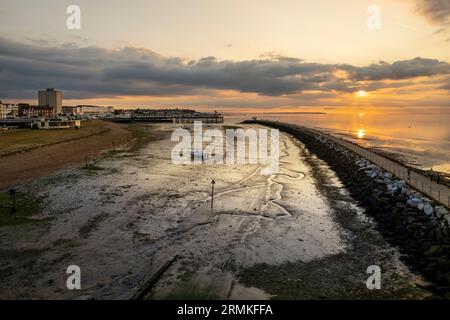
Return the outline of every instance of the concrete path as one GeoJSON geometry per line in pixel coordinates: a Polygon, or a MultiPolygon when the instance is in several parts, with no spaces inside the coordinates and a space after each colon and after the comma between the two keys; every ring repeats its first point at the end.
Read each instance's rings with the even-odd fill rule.
{"type": "Polygon", "coordinates": [[[447,207],[450,207],[450,188],[435,181],[431,181],[430,177],[428,177],[412,170],[411,169],[408,177],[408,168],[402,165],[357,145],[319,130],[300,126],[294,126],[304,130],[323,137],[350,150],[363,157],[399,178],[404,180],[407,184],[417,189],[436,201],[447,207]]]}

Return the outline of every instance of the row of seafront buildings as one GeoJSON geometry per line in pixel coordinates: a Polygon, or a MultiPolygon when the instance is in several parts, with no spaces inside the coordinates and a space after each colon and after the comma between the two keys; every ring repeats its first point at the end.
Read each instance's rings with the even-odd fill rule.
{"type": "Polygon", "coordinates": [[[38,92],[38,105],[32,105],[24,103],[13,104],[0,102],[0,128],[5,128],[28,127],[40,129],[55,129],[78,128],[82,125],[80,119],[85,118],[90,118],[114,112],[114,107],[103,107],[86,105],[70,106],[63,106],[63,96],[61,91],[50,88],[38,92]]]}
{"type": "Polygon", "coordinates": [[[19,117],[54,117],[62,113],[62,92],[50,88],[44,91],[38,91],[38,105],[33,105],[22,103],[17,104],[13,104],[3,103],[0,100],[0,119],[14,118],[19,117]]]}
{"type": "Polygon", "coordinates": [[[102,119],[117,122],[139,122],[162,123],[192,123],[195,121],[201,121],[205,123],[224,123],[224,117],[219,113],[198,112],[190,109],[180,109],[176,108],[168,109],[151,109],[115,110],[114,107],[106,107],[87,105],[67,106],[63,106],[63,96],[61,91],[50,88],[38,92],[38,105],[32,105],[23,103],[15,104],[9,104],[0,102],[0,128],[28,127],[42,129],[80,128],[80,119],[102,119]]]}
{"type": "Polygon", "coordinates": [[[98,116],[100,115],[114,112],[114,107],[104,107],[87,105],[67,106],[63,106],[62,101],[62,92],[51,88],[42,91],[38,91],[38,105],[32,105],[24,103],[14,104],[2,103],[0,100],[0,119],[19,117],[46,117],[46,118],[62,116],[98,116]]]}

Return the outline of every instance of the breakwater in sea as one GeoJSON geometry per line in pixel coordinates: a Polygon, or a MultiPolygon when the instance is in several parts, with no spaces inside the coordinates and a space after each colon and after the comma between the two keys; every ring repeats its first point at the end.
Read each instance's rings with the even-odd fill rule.
{"type": "Polygon", "coordinates": [[[376,223],[376,228],[392,245],[398,247],[401,254],[401,260],[407,264],[411,269],[423,275],[432,284],[426,288],[433,292],[436,297],[450,299],[450,216],[448,210],[429,199],[420,192],[408,186],[406,182],[385,171],[373,163],[349,150],[306,129],[294,125],[276,122],[256,120],[244,123],[256,123],[276,128],[293,136],[303,143],[309,151],[324,161],[331,167],[353,197],[365,211],[367,215],[372,217],[376,223]]]}

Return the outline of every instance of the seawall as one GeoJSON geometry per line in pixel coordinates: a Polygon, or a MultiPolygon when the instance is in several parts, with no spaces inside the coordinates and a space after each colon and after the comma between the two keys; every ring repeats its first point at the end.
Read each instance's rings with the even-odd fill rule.
{"type": "Polygon", "coordinates": [[[255,123],[275,128],[292,135],[305,145],[309,151],[324,161],[331,167],[352,196],[365,211],[367,215],[372,217],[376,223],[376,228],[388,241],[392,245],[398,247],[401,254],[401,260],[414,271],[422,275],[433,284],[426,288],[435,293],[437,297],[450,299],[450,215],[447,209],[427,197],[420,192],[407,185],[404,181],[350,150],[307,129],[294,125],[276,122],[257,120],[244,123],[255,123]]]}

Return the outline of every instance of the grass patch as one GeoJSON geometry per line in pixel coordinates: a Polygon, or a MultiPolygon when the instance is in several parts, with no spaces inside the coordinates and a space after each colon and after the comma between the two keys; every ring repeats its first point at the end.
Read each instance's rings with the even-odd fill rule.
{"type": "Polygon", "coordinates": [[[17,273],[18,269],[30,268],[35,264],[38,257],[46,251],[46,249],[0,249],[0,258],[1,256],[4,263],[4,267],[0,268],[0,279],[4,279],[8,277],[17,273]]]}
{"type": "Polygon", "coordinates": [[[90,164],[92,165],[88,165],[88,167],[86,169],[90,171],[102,171],[106,169],[104,168],[103,168],[94,164],[90,164]]]}
{"type": "Polygon", "coordinates": [[[8,155],[13,153],[32,150],[32,149],[44,146],[67,141],[74,140],[108,131],[109,130],[104,121],[94,120],[92,121],[82,121],[82,127],[78,130],[46,130],[22,129],[6,134],[0,134],[1,137],[0,142],[0,157],[8,155]]]}
{"type": "Polygon", "coordinates": [[[80,180],[81,176],[75,173],[57,173],[59,174],[54,174],[43,178],[41,183],[40,184],[41,187],[46,186],[50,186],[57,185],[61,183],[69,183],[74,184],[79,178],[80,180]]]}
{"type": "MultiPolygon", "coordinates": [[[[285,263],[278,266],[273,266],[265,264],[258,264],[242,270],[238,275],[240,282],[246,285],[260,288],[273,295],[275,299],[299,300],[318,299],[327,299],[331,300],[350,299],[422,299],[425,293],[402,275],[382,273],[382,290],[368,290],[364,282],[369,276],[365,271],[370,262],[368,257],[356,256],[352,253],[343,253],[308,262],[285,263]]],[[[379,263],[382,270],[389,270],[389,266],[379,263]]]]}
{"type": "Polygon", "coordinates": [[[16,193],[16,211],[12,213],[12,203],[9,197],[9,193],[3,192],[0,195],[0,227],[19,225],[31,223],[41,223],[48,222],[51,218],[41,219],[36,219],[32,217],[41,212],[41,207],[43,198],[34,197],[20,192],[16,193]]]}
{"type": "Polygon", "coordinates": [[[152,141],[159,140],[166,136],[167,132],[155,130],[154,128],[147,126],[132,124],[128,125],[128,129],[132,135],[132,139],[135,139],[136,141],[130,149],[129,152],[134,152],[140,149],[144,145],[152,141]]]}

